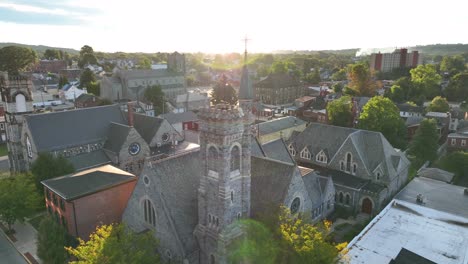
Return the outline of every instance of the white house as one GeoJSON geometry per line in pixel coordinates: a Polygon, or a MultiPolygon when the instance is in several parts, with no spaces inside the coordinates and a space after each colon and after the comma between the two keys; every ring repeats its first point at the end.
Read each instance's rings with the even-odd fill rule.
{"type": "Polygon", "coordinates": [[[81,89],[74,85],[65,85],[60,92],[60,98],[67,101],[73,101],[77,98],[82,94],[86,94],[87,92],[86,88],[81,89]]]}

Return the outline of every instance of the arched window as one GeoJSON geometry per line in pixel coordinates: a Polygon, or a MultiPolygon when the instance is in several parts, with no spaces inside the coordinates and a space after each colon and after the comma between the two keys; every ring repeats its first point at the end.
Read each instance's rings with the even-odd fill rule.
{"type": "Polygon", "coordinates": [[[377,180],[380,180],[381,176],[381,173],[379,172],[377,172],[377,173],[376,177],[377,175],[377,180]]]}
{"type": "Polygon", "coordinates": [[[214,148],[213,146],[208,149],[207,162],[208,170],[216,171],[216,162],[218,155],[218,153],[215,147],[214,148]]]}
{"type": "Polygon", "coordinates": [[[343,193],[340,192],[339,195],[339,202],[342,203],[343,203],[343,193]]]}
{"type": "Polygon", "coordinates": [[[27,111],[26,106],[26,98],[23,94],[19,93],[15,96],[16,106],[17,113],[18,112],[25,112],[27,111]]]}
{"type": "Polygon", "coordinates": [[[336,203],[338,200],[338,193],[335,193],[335,199],[334,199],[336,203]]]}
{"type": "Polygon", "coordinates": [[[349,194],[346,194],[346,205],[349,205],[350,203],[350,198],[351,198],[349,194]]]}
{"type": "Polygon", "coordinates": [[[234,198],[234,194],[232,190],[231,192],[231,202],[233,202],[234,198]]]}
{"type": "Polygon", "coordinates": [[[304,148],[301,152],[300,154],[301,158],[305,159],[309,159],[310,160],[312,155],[311,154],[307,148],[304,148]]]}
{"type": "Polygon", "coordinates": [[[352,157],[351,153],[347,153],[346,158],[346,171],[350,172],[351,171],[351,167],[352,157]]]}
{"type": "Polygon", "coordinates": [[[353,166],[353,174],[356,174],[357,170],[357,164],[354,163],[353,166]]]}
{"type": "Polygon", "coordinates": [[[151,201],[147,199],[146,198],[143,202],[144,212],[144,216],[145,222],[155,227],[156,223],[155,211],[151,201]]]}
{"type": "Polygon", "coordinates": [[[240,170],[240,151],[238,146],[234,146],[231,151],[231,161],[230,165],[231,167],[231,171],[240,170]]]}
{"type": "Polygon", "coordinates": [[[298,212],[300,207],[300,198],[298,197],[296,197],[293,201],[290,207],[291,214],[294,214],[298,212]]]}
{"type": "Polygon", "coordinates": [[[288,149],[291,155],[294,156],[296,155],[296,152],[292,144],[291,143],[288,147],[288,149]]]}

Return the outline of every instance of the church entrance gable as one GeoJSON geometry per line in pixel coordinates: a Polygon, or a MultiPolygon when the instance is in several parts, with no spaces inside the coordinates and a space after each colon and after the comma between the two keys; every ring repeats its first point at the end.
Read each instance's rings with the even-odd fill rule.
{"type": "Polygon", "coordinates": [[[363,213],[370,214],[372,213],[373,205],[372,200],[369,198],[367,197],[362,200],[361,211],[363,213]]]}

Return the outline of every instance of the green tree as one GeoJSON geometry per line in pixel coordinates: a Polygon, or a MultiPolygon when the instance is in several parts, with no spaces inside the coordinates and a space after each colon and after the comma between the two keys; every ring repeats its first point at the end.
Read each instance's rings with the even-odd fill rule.
{"type": "Polygon", "coordinates": [[[81,49],[78,61],[78,65],[81,69],[82,68],[87,65],[93,65],[97,64],[97,59],[94,53],[93,48],[87,45],[84,45],[81,49]]]}
{"type": "Polygon", "coordinates": [[[287,63],[286,63],[283,61],[277,61],[273,63],[271,67],[270,72],[275,74],[282,73],[287,73],[288,71],[287,63]]]}
{"type": "Polygon", "coordinates": [[[461,152],[453,152],[442,158],[436,163],[436,167],[449,171],[455,174],[454,181],[453,179],[454,184],[460,185],[468,187],[468,152],[464,152],[460,151],[461,152]]]}
{"type": "Polygon", "coordinates": [[[312,84],[316,84],[320,83],[321,79],[320,74],[318,68],[315,68],[313,72],[306,75],[304,78],[305,81],[312,84]]]}
{"type": "Polygon", "coordinates": [[[217,104],[224,103],[232,105],[236,105],[238,100],[237,94],[233,87],[227,82],[227,78],[223,75],[220,79],[214,86],[210,94],[211,98],[211,103],[215,105],[217,104]]]}
{"type": "Polygon", "coordinates": [[[31,171],[34,177],[35,182],[38,190],[41,190],[40,193],[42,193],[42,187],[41,181],[72,173],[76,170],[71,163],[67,159],[62,156],[56,157],[49,153],[39,153],[38,157],[33,163],[31,167],[31,171]]]}
{"type": "Polygon", "coordinates": [[[466,68],[465,64],[465,60],[462,56],[458,55],[459,56],[445,56],[442,61],[440,67],[441,72],[446,72],[450,75],[448,76],[453,76],[460,73],[464,72],[466,68]]]}
{"type": "Polygon", "coordinates": [[[412,142],[410,143],[409,150],[409,154],[414,156],[418,164],[422,164],[426,161],[433,161],[437,158],[438,142],[439,137],[437,129],[437,122],[433,119],[424,119],[417,130],[412,142]]]}
{"type": "Polygon", "coordinates": [[[390,89],[390,91],[388,97],[393,101],[397,103],[401,103],[405,101],[406,99],[405,92],[401,86],[397,85],[393,85],[390,89]]]}
{"type": "Polygon", "coordinates": [[[434,97],[434,98],[429,105],[427,109],[428,112],[441,112],[445,113],[449,111],[450,109],[449,105],[446,99],[440,96],[436,96],[438,97],[434,97]]]}
{"type": "Polygon", "coordinates": [[[66,263],[68,258],[67,250],[66,252],[65,248],[67,246],[71,246],[72,240],[65,229],[65,228],[60,225],[49,216],[46,216],[41,222],[38,229],[37,238],[37,253],[39,258],[45,263],[66,263]]]}
{"type": "Polygon", "coordinates": [[[90,83],[96,82],[96,77],[94,73],[89,69],[85,69],[82,73],[80,77],[80,87],[83,88],[87,88],[92,84],[90,83]]]}
{"type": "Polygon", "coordinates": [[[26,217],[39,208],[41,199],[34,184],[33,179],[31,175],[16,175],[11,177],[2,179],[0,181],[0,219],[8,225],[8,230],[11,231],[11,225],[18,221],[23,222],[26,217]]]}
{"type": "Polygon", "coordinates": [[[56,59],[57,60],[61,60],[62,58],[62,54],[59,50],[51,49],[46,49],[46,51],[44,53],[43,57],[48,60],[52,60],[56,59]]]}
{"type": "Polygon", "coordinates": [[[87,87],[87,92],[97,96],[101,95],[100,94],[100,82],[91,82],[87,87]]]}
{"type": "Polygon", "coordinates": [[[349,67],[348,75],[349,83],[349,88],[354,91],[354,94],[360,96],[366,96],[371,97],[375,95],[376,89],[376,83],[372,78],[371,73],[368,66],[364,64],[360,63],[358,64],[354,64],[349,67]]]}
{"type": "Polygon", "coordinates": [[[8,46],[0,49],[0,71],[5,71],[12,75],[17,75],[21,71],[26,70],[30,66],[34,64],[37,60],[37,56],[36,52],[31,49],[17,46],[8,46]]]}
{"type": "Polygon", "coordinates": [[[165,98],[164,94],[160,86],[158,85],[148,86],[144,93],[144,98],[152,103],[154,108],[155,112],[157,115],[162,114],[166,111],[164,111],[165,98]]]}
{"type": "Polygon", "coordinates": [[[155,264],[160,263],[160,259],[156,251],[158,244],[151,231],[143,234],[136,234],[127,228],[122,224],[114,224],[112,225],[105,225],[98,227],[94,233],[90,235],[90,239],[86,242],[78,238],[79,244],[76,248],[66,247],[67,252],[78,260],[70,262],[72,264],[109,264],[118,263],[141,264],[155,264]]]}
{"type": "Polygon", "coordinates": [[[139,62],[138,68],[141,69],[151,69],[151,62],[148,58],[144,57],[145,58],[142,58],[139,62]]]}
{"type": "Polygon", "coordinates": [[[350,96],[343,96],[336,100],[329,102],[326,107],[327,111],[328,117],[330,124],[337,126],[349,127],[353,127],[353,116],[352,109],[353,105],[352,100],[350,96]]]}
{"type": "Polygon", "coordinates": [[[60,75],[59,80],[59,87],[60,89],[69,82],[66,76],[62,75],[60,75]]]}
{"type": "Polygon", "coordinates": [[[333,84],[332,88],[335,93],[342,93],[344,88],[344,87],[343,83],[339,82],[334,84],[333,84]]]}
{"type": "Polygon", "coordinates": [[[406,146],[406,128],[405,123],[401,117],[400,118],[399,110],[396,106],[390,99],[379,96],[377,96],[370,99],[364,106],[359,118],[358,127],[362,129],[381,132],[385,137],[394,147],[403,148],[406,146]]]}
{"type": "Polygon", "coordinates": [[[331,79],[331,80],[336,81],[343,81],[347,79],[347,74],[346,69],[343,68],[339,70],[332,74],[331,79]]]}
{"type": "Polygon", "coordinates": [[[441,76],[438,74],[434,65],[420,65],[415,68],[410,70],[411,78],[412,83],[419,89],[419,93],[424,95],[427,99],[431,99],[436,96],[440,94],[440,86],[441,76]]]}
{"type": "Polygon", "coordinates": [[[465,73],[459,73],[452,77],[448,86],[445,90],[445,96],[446,94],[448,100],[453,101],[467,101],[468,99],[468,72],[463,72],[465,73]]]}

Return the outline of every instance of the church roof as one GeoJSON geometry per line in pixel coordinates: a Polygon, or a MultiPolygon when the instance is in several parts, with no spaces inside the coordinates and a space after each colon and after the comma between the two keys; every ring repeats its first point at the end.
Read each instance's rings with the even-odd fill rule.
{"type": "Polygon", "coordinates": [[[264,122],[258,124],[259,133],[260,135],[264,135],[274,133],[280,131],[296,126],[302,125],[306,123],[306,122],[298,118],[291,116],[287,116],[289,117],[284,117],[264,122]]]}
{"type": "Polygon", "coordinates": [[[297,169],[295,165],[267,158],[256,157],[252,156],[251,159],[251,211],[252,215],[257,215],[260,213],[273,208],[283,203],[295,171],[297,169]]]}
{"type": "Polygon", "coordinates": [[[108,157],[104,152],[103,150],[99,150],[91,152],[90,152],[74,156],[66,157],[66,159],[70,161],[76,171],[80,171],[86,169],[111,163],[111,161],[108,157]]]}
{"type": "Polygon", "coordinates": [[[314,170],[313,172],[307,174],[302,177],[304,183],[310,199],[314,204],[313,205],[314,209],[319,206],[323,200],[323,192],[325,191],[325,187],[326,185],[322,187],[320,183],[322,178],[317,175],[314,170]]]}
{"type": "Polygon", "coordinates": [[[104,149],[117,153],[120,151],[123,144],[126,140],[131,129],[129,126],[112,122],[109,126],[109,130],[108,137],[104,145],[104,149]]]}
{"type": "Polygon", "coordinates": [[[242,71],[241,81],[239,91],[239,99],[242,100],[254,100],[253,93],[252,83],[249,77],[249,73],[248,69],[246,65],[244,65],[242,71]]]}
{"type": "Polygon", "coordinates": [[[153,117],[135,113],[134,116],[134,126],[135,128],[145,141],[149,144],[161,125],[163,123],[164,119],[155,117],[153,117]]]}
{"type": "Polygon", "coordinates": [[[267,157],[272,159],[281,161],[293,164],[295,164],[294,160],[291,156],[283,140],[280,138],[281,139],[274,140],[266,143],[262,145],[262,148],[266,156],[267,157]]]}
{"type": "Polygon", "coordinates": [[[110,122],[125,124],[126,122],[122,113],[118,105],[103,106],[79,109],[67,111],[30,115],[25,117],[26,122],[31,132],[32,137],[38,152],[59,150],[71,146],[73,146],[101,141],[107,137],[110,122]]]}
{"type": "Polygon", "coordinates": [[[91,169],[80,172],[42,181],[41,183],[48,188],[63,198],[68,201],[72,200],[110,188],[137,179],[135,175],[131,174],[110,165],[106,165],[91,169]]]}

